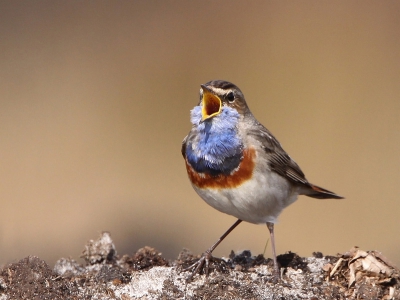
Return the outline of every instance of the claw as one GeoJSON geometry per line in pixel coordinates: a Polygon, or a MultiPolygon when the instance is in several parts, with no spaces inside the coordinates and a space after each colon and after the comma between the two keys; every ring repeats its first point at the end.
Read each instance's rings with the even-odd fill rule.
{"type": "Polygon", "coordinates": [[[189,271],[193,269],[194,269],[190,276],[187,278],[187,282],[191,280],[195,274],[200,273],[202,273],[201,272],[204,266],[204,273],[205,273],[207,277],[209,273],[209,262],[213,260],[218,260],[221,262],[225,262],[221,259],[213,258],[212,253],[214,250],[229,233],[237,226],[243,221],[239,219],[238,219],[211,247],[203,253],[202,257],[196,262],[184,270],[185,271],[189,271]]]}
{"type": "Polygon", "coordinates": [[[185,271],[189,271],[193,270],[191,274],[188,276],[186,280],[189,281],[194,277],[194,275],[203,273],[204,274],[208,277],[210,273],[210,262],[214,262],[214,266],[212,268],[223,272],[226,271],[227,266],[225,260],[224,260],[220,258],[214,257],[211,255],[210,249],[205,252],[202,255],[197,261],[188,267],[182,270],[185,271]],[[226,266],[221,266],[224,265],[226,266]]]}
{"type": "Polygon", "coordinates": [[[193,277],[194,275],[199,274],[200,274],[204,266],[204,272],[208,277],[209,273],[209,261],[214,259],[214,258],[208,250],[205,252],[204,252],[200,259],[195,262],[195,263],[184,269],[184,271],[188,271],[193,270],[192,272],[187,279],[187,281],[190,281],[193,277]]]}

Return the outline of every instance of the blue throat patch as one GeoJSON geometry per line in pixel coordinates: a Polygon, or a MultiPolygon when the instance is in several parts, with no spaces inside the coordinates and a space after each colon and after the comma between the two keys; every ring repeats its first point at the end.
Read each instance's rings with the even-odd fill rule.
{"type": "Polygon", "coordinates": [[[187,160],[194,170],[200,173],[207,173],[215,176],[221,174],[229,175],[234,169],[238,167],[243,155],[243,144],[237,133],[237,126],[240,116],[236,110],[224,105],[220,114],[215,116],[200,123],[202,116],[202,110],[201,106],[196,106],[191,112],[191,121],[193,125],[193,130],[197,132],[195,137],[187,141],[186,151],[187,160]]]}

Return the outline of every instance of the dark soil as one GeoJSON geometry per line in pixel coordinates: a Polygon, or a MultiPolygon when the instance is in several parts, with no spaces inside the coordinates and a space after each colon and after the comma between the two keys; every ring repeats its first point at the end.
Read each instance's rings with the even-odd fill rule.
{"type": "Polygon", "coordinates": [[[271,259],[266,259],[261,255],[253,256],[248,250],[237,254],[231,252],[228,259],[215,259],[210,265],[210,273],[208,277],[202,274],[193,276],[192,280],[186,281],[191,273],[183,271],[200,257],[192,254],[187,250],[183,250],[175,261],[169,261],[162,257],[161,253],[150,247],[141,248],[136,253],[119,257],[109,234],[105,231],[98,240],[88,242],[82,256],[87,264],[81,265],[74,260],[61,258],[52,270],[46,262],[37,257],[30,256],[19,261],[5,266],[0,271],[0,300],[25,299],[202,299],[400,299],[399,270],[388,261],[381,253],[373,251],[367,252],[355,248],[341,255],[333,256],[325,256],[319,252],[313,253],[313,257],[303,258],[291,252],[279,256],[278,261],[281,267],[282,279],[278,280],[273,274],[273,264],[271,259]]]}

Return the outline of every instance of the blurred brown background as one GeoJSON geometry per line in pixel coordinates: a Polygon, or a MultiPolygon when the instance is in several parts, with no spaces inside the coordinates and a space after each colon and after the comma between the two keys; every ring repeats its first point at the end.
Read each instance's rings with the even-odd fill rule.
{"type": "MultiPolygon", "coordinates": [[[[119,253],[131,253],[146,245],[157,247],[167,258],[175,258],[184,246],[199,254],[209,246],[236,220],[211,208],[196,195],[189,184],[180,152],[181,141],[190,129],[189,111],[197,103],[200,84],[213,79],[230,80],[241,88],[255,116],[275,134],[288,152],[300,165],[310,181],[346,197],[343,201],[330,200],[322,201],[304,197],[284,211],[276,228],[278,252],[294,251],[302,255],[310,255],[314,251],[332,254],[346,251],[355,245],[367,250],[379,250],[400,266],[399,218],[400,151],[400,1],[76,1],[10,1],[0,3],[0,258],[0,264],[17,260],[30,254],[37,255],[52,264],[60,257],[78,257],[86,241],[97,237],[102,230],[110,230],[119,253]]],[[[267,226],[242,224],[216,250],[216,255],[228,255],[230,250],[250,249],[255,254],[262,253],[268,238],[267,226]]],[[[271,256],[268,244],[266,255],[271,256]]]]}

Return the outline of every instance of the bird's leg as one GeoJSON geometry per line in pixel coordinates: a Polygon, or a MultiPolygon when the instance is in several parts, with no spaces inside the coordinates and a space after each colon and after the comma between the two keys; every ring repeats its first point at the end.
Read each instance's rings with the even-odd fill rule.
{"type": "Polygon", "coordinates": [[[277,259],[275,247],[274,230],[274,223],[268,222],[266,224],[269,230],[270,234],[272,250],[273,255],[274,267],[274,272],[278,279],[280,278],[280,273],[278,264],[277,259]]]}
{"type": "Polygon", "coordinates": [[[242,220],[238,219],[217,241],[207,250],[203,253],[201,258],[196,262],[184,270],[186,271],[194,269],[192,273],[187,279],[188,281],[192,279],[192,278],[196,273],[200,273],[202,268],[204,267],[204,271],[207,276],[208,276],[209,268],[209,264],[210,260],[214,259],[212,255],[212,253],[215,249],[224,239],[230,232],[242,222],[242,220]]]}

